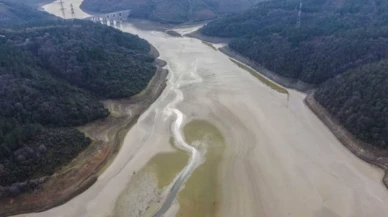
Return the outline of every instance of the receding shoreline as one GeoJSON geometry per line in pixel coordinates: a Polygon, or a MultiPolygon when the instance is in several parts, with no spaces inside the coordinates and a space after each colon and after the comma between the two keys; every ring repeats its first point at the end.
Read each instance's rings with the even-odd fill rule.
{"type": "MultiPolygon", "coordinates": [[[[295,79],[288,78],[277,74],[261,66],[254,61],[249,59],[250,58],[245,57],[229,48],[229,46],[227,45],[218,49],[220,51],[226,55],[239,61],[245,64],[271,80],[285,87],[298,90],[298,91],[307,92],[315,88],[315,85],[312,85],[299,80],[295,79]]],[[[198,30],[196,31],[185,35],[185,36],[199,39],[199,40],[210,43],[228,43],[233,39],[229,38],[223,38],[207,36],[202,34],[198,30]]]]}
{"type": "Polygon", "coordinates": [[[190,27],[201,25],[206,23],[209,21],[201,22],[190,22],[179,24],[175,24],[161,23],[159,22],[146,19],[133,18],[129,17],[126,21],[140,29],[145,30],[158,31],[163,32],[176,29],[190,27]]]}
{"type": "Polygon", "coordinates": [[[310,109],[330,130],[343,145],[355,155],[359,158],[366,162],[370,164],[378,167],[384,170],[384,176],[382,180],[383,184],[388,188],[388,150],[381,149],[361,141],[356,138],[339,123],[339,121],[334,118],[319,102],[315,100],[314,95],[314,91],[305,98],[304,102],[310,109]]]}
{"type": "MultiPolygon", "coordinates": [[[[304,114],[310,118],[307,122],[313,121],[315,125],[307,125],[311,128],[315,128],[316,131],[325,132],[322,137],[318,137],[313,131],[309,131],[309,128],[301,128],[296,131],[288,131],[294,126],[287,126],[287,122],[296,124],[295,128],[299,127],[298,123],[303,121],[296,118],[285,119],[289,116],[281,116],[289,110],[284,109],[278,110],[281,112],[273,113],[267,108],[262,110],[264,114],[269,116],[268,120],[264,119],[257,119],[257,122],[253,121],[249,124],[250,119],[255,120],[257,114],[261,112],[258,108],[260,104],[256,103],[248,104],[246,107],[252,110],[240,110],[241,103],[228,103],[229,98],[235,99],[240,96],[243,102],[260,102],[258,98],[248,96],[247,94],[256,93],[258,94],[269,95],[264,89],[256,88],[261,86],[254,82],[247,82],[246,95],[233,95],[225,91],[226,97],[220,97],[215,100],[206,96],[202,101],[198,101],[192,100],[196,103],[190,104],[189,99],[185,106],[193,106],[193,108],[187,111],[196,111],[194,107],[198,104],[197,110],[206,110],[206,100],[220,102],[226,102],[226,105],[222,105],[224,109],[220,109],[219,107],[215,107],[214,102],[209,103],[210,107],[217,113],[221,113],[219,116],[225,126],[221,125],[220,129],[224,128],[229,129],[224,135],[228,135],[228,141],[231,140],[229,144],[234,144],[227,147],[236,146],[238,151],[242,150],[243,154],[234,158],[239,160],[227,160],[231,162],[224,166],[226,168],[235,168],[229,171],[230,176],[223,176],[222,179],[226,187],[221,193],[230,192],[230,194],[222,195],[223,205],[214,204],[222,208],[220,216],[257,216],[255,215],[283,216],[290,215],[288,208],[292,206],[296,209],[302,210],[306,209],[306,213],[310,213],[311,217],[313,214],[309,210],[314,204],[314,200],[319,200],[319,204],[324,205],[321,199],[326,199],[317,195],[317,199],[313,193],[303,191],[308,190],[311,183],[311,188],[325,186],[321,193],[326,193],[328,199],[338,197],[343,200],[328,201],[334,203],[339,207],[349,210],[361,204],[361,202],[369,200],[375,202],[375,196],[377,200],[382,198],[375,194],[379,190],[384,190],[378,181],[372,184],[362,179],[364,182],[357,183],[353,188],[352,176],[341,176],[341,170],[335,169],[348,164],[344,164],[340,161],[346,161],[350,155],[350,162],[357,161],[357,164],[349,164],[355,167],[345,167],[342,169],[352,170],[366,164],[355,158],[337,142],[316,117],[305,107],[301,101],[306,97],[303,93],[303,98],[296,98],[300,104],[297,104],[304,114]],[[293,152],[295,149],[288,148],[298,145],[296,144],[302,140],[298,140],[290,145],[279,145],[283,140],[275,140],[269,139],[261,145],[255,137],[256,133],[260,137],[277,137],[286,134],[292,134],[287,132],[298,132],[313,135],[310,140],[305,136],[303,141],[307,141],[305,146],[297,146],[298,150],[310,150],[305,148],[312,146],[317,152],[328,156],[322,161],[311,161],[311,158],[318,158],[317,155],[311,155],[307,152],[303,155],[299,155],[299,152],[293,152]],[[359,198],[364,201],[356,201],[348,200],[358,191],[351,191],[353,194],[345,198],[340,194],[345,193],[347,196],[347,191],[339,191],[343,189],[349,190],[347,187],[369,191],[372,195],[366,194],[359,198]],[[251,133],[250,129],[257,129],[255,124],[260,121],[263,126],[271,126],[269,120],[274,122],[273,128],[280,131],[272,131],[267,129],[261,132],[257,130],[251,133]],[[307,170],[301,175],[300,171],[287,166],[296,163],[301,166],[311,165],[311,171],[317,172],[312,174],[307,170]],[[317,149],[320,147],[325,147],[326,143],[334,140],[333,144],[327,144],[335,148],[335,153],[325,152],[330,149],[317,149]],[[265,157],[267,156],[256,154],[253,147],[257,147],[262,149],[264,154],[273,153],[266,160],[265,157]],[[287,161],[289,153],[297,155],[291,161],[287,161]],[[326,158],[331,154],[336,154],[339,150],[342,155],[334,155],[336,158],[326,158]],[[302,200],[297,197],[298,195],[309,196],[306,200],[302,200]],[[281,182],[284,186],[284,189],[278,187],[280,186],[271,183],[281,182]],[[263,189],[271,189],[269,193],[259,191],[263,189]],[[277,214],[273,210],[280,210],[285,212],[277,214]],[[326,167],[328,162],[333,163],[332,167],[326,167]],[[334,172],[327,177],[326,171],[334,172]],[[279,119],[273,119],[274,115],[279,115],[279,119]],[[304,182],[312,177],[317,179],[311,179],[311,182],[304,182]],[[355,205],[349,207],[345,201],[355,205]],[[325,141],[325,136],[333,139],[325,141]],[[276,203],[283,198],[284,203],[276,203]],[[323,142],[313,140],[321,138],[323,142]],[[234,209],[225,209],[225,207],[234,207],[234,209]],[[252,202],[252,207],[244,205],[251,203],[252,202]],[[269,166],[264,166],[267,160],[269,166]],[[292,186],[293,191],[287,191],[292,186]],[[265,178],[264,182],[259,177],[265,178]],[[336,180],[343,180],[343,182],[339,182],[336,180]],[[238,133],[232,134],[235,130],[238,133]],[[379,188],[376,191],[376,184],[379,188]],[[347,153],[344,156],[342,152],[347,153]],[[317,143],[319,146],[314,147],[317,143]],[[236,138],[245,139],[240,140],[236,138]],[[234,179],[235,176],[239,178],[234,179]],[[286,179],[290,177],[293,179],[286,179]],[[338,189],[334,188],[338,186],[338,189]],[[240,194],[239,192],[245,192],[240,194]],[[264,160],[259,160],[264,158],[264,160]],[[296,160],[303,159],[299,161],[296,160]]],[[[92,198],[92,202],[86,203],[80,203],[76,205],[82,207],[98,201],[98,206],[102,206],[106,202],[116,199],[112,197],[106,197],[102,192],[98,198],[92,198]]],[[[330,206],[326,207],[322,212],[314,213],[318,216],[334,216],[336,209],[330,206]]],[[[56,212],[60,215],[68,215],[65,209],[74,208],[74,203],[71,202],[59,210],[51,213],[52,214],[56,212]]],[[[120,116],[120,108],[125,108],[125,106],[121,107],[122,104],[107,103],[112,106],[117,113],[111,114],[115,117],[120,116]]],[[[235,75],[237,68],[233,68],[229,75],[235,75]]],[[[96,216],[100,210],[95,211],[93,206],[93,213],[96,215],[88,214],[91,216],[96,216]]],[[[293,137],[286,136],[284,141],[291,141],[293,137]]],[[[224,80],[217,80],[222,84],[229,84],[224,80]]],[[[268,98],[265,97],[262,104],[267,104],[268,98]]],[[[377,206],[372,206],[371,209],[380,211],[377,206]]],[[[176,59],[186,65],[189,65],[182,60],[176,59]]],[[[201,96],[195,89],[192,92],[201,96]]],[[[130,143],[135,143],[139,140],[131,140],[130,143]]],[[[89,202],[90,198],[81,198],[89,202]]],[[[242,80],[235,79],[236,83],[242,80]]],[[[212,59],[210,55],[205,58],[212,59]]],[[[173,63],[174,59],[168,59],[173,63]]],[[[355,179],[362,176],[354,176],[355,179]]],[[[136,125],[132,131],[135,132],[136,125]]],[[[148,152],[156,146],[151,147],[148,152]]],[[[298,214],[293,213],[294,216],[298,216],[298,214]]],[[[229,83],[231,87],[233,82],[229,83]]],[[[291,97],[291,103],[294,98],[291,97]]],[[[283,104],[279,107],[285,107],[283,104]]],[[[153,143],[144,143],[149,145],[153,143]]],[[[103,164],[106,166],[109,162],[103,164]]],[[[361,207],[367,209],[370,207],[361,207]]],[[[140,170],[136,169],[136,173],[140,170]]],[[[204,89],[204,86],[199,87],[204,89]]],[[[373,178],[373,181],[378,180],[373,178]]],[[[82,200],[75,200],[79,202],[82,200]]],[[[222,57],[221,60],[226,58],[222,57]]],[[[381,176],[378,177],[379,181],[381,176]]],[[[348,214],[343,216],[352,215],[348,214]]],[[[203,49],[207,49],[205,46],[203,49]]],[[[373,214],[369,216],[375,216],[373,214]]],[[[215,90],[221,92],[220,90],[215,90]]],[[[107,189],[111,190],[112,188],[107,189]]]]}
{"type": "Polygon", "coordinates": [[[173,37],[180,37],[178,38],[184,37],[182,35],[174,30],[170,30],[172,29],[165,31],[165,33],[173,37]]]}
{"type": "MultiPolygon", "coordinates": [[[[49,178],[40,188],[32,192],[26,193],[13,198],[7,198],[0,200],[0,217],[35,212],[41,212],[63,204],[85,191],[97,181],[98,177],[110,164],[120,150],[123,140],[126,134],[137,121],[141,114],[158,98],[165,88],[168,71],[163,68],[166,64],[165,60],[155,59],[155,65],[157,68],[154,77],[151,79],[147,88],[137,95],[127,99],[115,100],[107,100],[103,102],[104,106],[109,109],[111,115],[102,120],[98,120],[77,128],[92,139],[92,143],[71,162],[49,178]]],[[[156,58],[159,56],[158,51],[151,45],[150,54],[156,58]]]]}
{"type": "Polygon", "coordinates": [[[223,38],[208,36],[201,34],[198,30],[188,34],[185,34],[185,36],[193,38],[196,38],[202,41],[208,42],[211,43],[218,43],[216,44],[223,43],[228,43],[233,39],[231,38],[223,38]]]}
{"type": "MultiPolygon", "coordinates": [[[[231,49],[227,46],[217,49],[226,55],[239,61],[254,69],[257,73],[261,74],[280,85],[303,92],[308,94],[304,100],[304,102],[309,108],[329,129],[344,146],[355,155],[362,160],[374,166],[376,166],[384,170],[384,175],[382,182],[388,189],[388,150],[381,149],[361,141],[356,138],[348,131],[323,107],[314,99],[314,90],[316,86],[294,79],[287,78],[276,74],[273,72],[261,66],[248,58],[241,55],[231,49]]],[[[209,43],[225,43],[230,41],[230,39],[225,39],[214,37],[209,37],[202,34],[198,31],[186,35],[185,36],[196,38],[209,43]]]]}
{"type": "Polygon", "coordinates": [[[297,90],[303,92],[307,92],[315,88],[315,86],[301,81],[296,79],[287,78],[279,75],[263,67],[251,60],[246,57],[243,56],[234,51],[227,46],[223,46],[225,47],[219,48],[220,51],[228,56],[233,58],[247,65],[266,77],[275,82],[285,87],[297,90]]]}
{"type": "Polygon", "coordinates": [[[384,175],[382,182],[388,189],[388,150],[381,149],[361,141],[356,138],[348,131],[322,106],[314,99],[314,92],[315,86],[299,81],[280,76],[260,66],[253,61],[233,51],[227,46],[218,49],[228,56],[234,58],[243,63],[251,67],[259,73],[267,77],[273,81],[283,86],[297,90],[308,94],[305,99],[304,102],[310,109],[329,129],[342,144],[350,151],[359,158],[368,163],[374,166],[376,166],[384,170],[384,175]]]}

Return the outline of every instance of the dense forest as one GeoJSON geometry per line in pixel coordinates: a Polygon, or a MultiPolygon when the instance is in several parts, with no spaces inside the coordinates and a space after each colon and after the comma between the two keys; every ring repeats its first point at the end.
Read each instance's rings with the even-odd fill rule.
{"type": "Polygon", "coordinates": [[[384,148],[388,148],[388,59],[371,64],[367,64],[350,70],[323,84],[315,93],[316,100],[328,110],[333,115],[354,135],[362,141],[384,148]]]}
{"type": "Polygon", "coordinates": [[[318,89],[315,95],[316,99],[354,135],[361,140],[376,146],[388,148],[388,99],[386,95],[388,91],[388,28],[386,24],[388,20],[388,2],[383,0],[304,0],[301,9],[299,0],[275,0],[259,3],[256,7],[241,13],[233,14],[209,23],[200,30],[203,34],[212,36],[233,38],[228,47],[235,51],[280,75],[313,84],[318,85],[318,89]]]}
{"type": "MultiPolygon", "coordinates": [[[[14,2],[26,5],[28,5],[35,8],[49,3],[53,2],[53,0],[12,0],[14,2]]],[[[10,1],[10,0],[6,0],[9,1],[10,1]]]]}
{"type": "Polygon", "coordinates": [[[132,17],[146,19],[166,23],[181,23],[191,21],[199,21],[213,19],[219,15],[231,12],[240,11],[255,4],[259,0],[146,0],[86,0],[82,2],[81,8],[87,11],[102,13],[117,11],[128,9],[132,9],[132,17]]]}
{"type": "Polygon", "coordinates": [[[51,19],[52,20],[56,19],[55,17],[45,12],[41,12],[33,9],[29,6],[24,5],[22,0],[0,0],[0,26],[9,25],[19,24],[27,21],[30,22],[42,20],[47,20],[51,19]]]}
{"type": "Polygon", "coordinates": [[[71,161],[77,154],[88,146],[91,140],[73,127],[106,117],[109,113],[100,102],[100,99],[130,97],[144,89],[155,72],[154,57],[148,54],[151,48],[148,42],[136,36],[122,32],[113,28],[87,21],[75,20],[47,20],[16,25],[12,27],[0,27],[0,186],[0,196],[6,196],[10,194],[16,194],[36,186],[40,177],[50,175],[63,165],[71,161]]]}
{"type": "Polygon", "coordinates": [[[208,24],[201,31],[204,35],[235,38],[229,43],[230,48],[262,65],[278,74],[313,84],[319,84],[349,69],[386,58],[388,54],[388,28],[386,24],[388,20],[388,2],[381,0],[346,0],[342,1],[334,0],[307,0],[303,2],[299,27],[298,18],[299,0],[274,0],[272,1],[259,3],[256,7],[247,11],[222,18],[208,24]]]}

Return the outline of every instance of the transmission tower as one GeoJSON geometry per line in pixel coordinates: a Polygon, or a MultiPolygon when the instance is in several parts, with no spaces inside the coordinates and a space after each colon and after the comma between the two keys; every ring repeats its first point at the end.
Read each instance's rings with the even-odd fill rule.
{"type": "Polygon", "coordinates": [[[70,4],[71,10],[72,19],[73,18],[75,18],[75,14],[74,9],[72,4],[70,4]]]}
{"type": "Polygon", "coordinates": [[[301,19],[302,11],[302,7],[303,5],[302,0],[300,0],[299,11],[298,10],[297,24],[297,28],[300,28],[301,24],[301,19]]]}
{"type": "Polygon", "coordinates": [[[63,0],[60,0],[59,5],[60,3],[61,9],[60,9],[62,12],[63,18],[65,18],[65,12],[63,0]]]}

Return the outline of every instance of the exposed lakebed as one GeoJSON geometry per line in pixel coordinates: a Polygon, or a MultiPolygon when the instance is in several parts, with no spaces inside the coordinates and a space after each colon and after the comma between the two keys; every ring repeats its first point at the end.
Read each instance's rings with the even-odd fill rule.
{"type": "MultiPolygon", "coordinates": [[[[99,178],[97,182],[86,191],[66,204],[42,213],[32,214],[27,216],[90,217],[125,216],[153,216],[166,202],[173,186],[183,172],[187,173],[163,216],[204,216],[241,217],[274,216],[278,217],[301,216],[315,217],[338,216],[345,217],[388,216],[388,194],[381,182],[382,172],[358,159],[345,149],[331,133],[303,103],[304,94],[277,85],[252,75],[254,72],[235,62],[221,52],[216,52],[207,45],[194,38],[173,37],[161,31],[143,30],[124,22],[120,30],[136,34],[152,43],[160,51],[160,58],[166,61],[169,74],[166,88],[160,97],[139,119],[125,137],[122,147],[116,158],[99,178]],[[173,146],[169,143],[172,136],[174,141],[173,146]]],[[[184,35],[190,27],[173,30],[184,35]]],[[[52,12],[59,13],[52,5],[52,12]]]]}

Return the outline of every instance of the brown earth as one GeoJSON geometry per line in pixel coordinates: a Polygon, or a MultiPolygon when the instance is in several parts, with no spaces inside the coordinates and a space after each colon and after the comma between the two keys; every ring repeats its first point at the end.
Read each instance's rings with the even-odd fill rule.
{"type": "MultiPolygon", "coordinates": [[[[104,106],[111,112],[110,116],[103,120],[99,120],[78,128],[82,132],[92,139],[91,145],[69,164],[53,175],[38,189],[33,192],[23,194],[16,197],[0,200],[0,217],[32,212],[40,212],[65,203],[81,193],[87,189],[97,181],[98,177],[112,161],[120,149],[124,136],[137,121],[140,115],[155,101],[165,88],[165,82],[168,71],[162,68],[166,63],[158,58],[155,62],[157,70],[154,76],[145,90],[137,95],[128,99],[116,100],[107,100],[103,102],[104,106]]],[[[150,51],[154,56],[158,56],[158,51],[154,48],[150,51]]]]}

